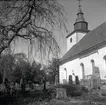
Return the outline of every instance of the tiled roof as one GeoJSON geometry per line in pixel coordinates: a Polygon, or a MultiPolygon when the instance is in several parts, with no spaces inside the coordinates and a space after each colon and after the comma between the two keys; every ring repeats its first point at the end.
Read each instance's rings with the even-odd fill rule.
{"type": "Polygon", "coordinates": [[[83,55],[89,53],[102,47],[105,45],[106,45],[106,22],[102,24],[93,30],[88,33],[75,45],[61,58],[60,63],[61,64],[63,64],[67,62],[82,56],[83,55]]]}

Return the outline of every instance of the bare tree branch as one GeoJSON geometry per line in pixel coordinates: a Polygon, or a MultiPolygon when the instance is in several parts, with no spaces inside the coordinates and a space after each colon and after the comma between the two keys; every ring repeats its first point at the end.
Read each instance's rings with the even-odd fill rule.
{"type": "Polygon", "coordinates": [[[52,53],[54,55],[58,54],[59,50],[59,46],[58,45],[51,29],[54,28],[58,27],[67,31],[66,25],[65,22],[66,22],[65,13],[62,5],[57,2],[57,0],[13,0],[6,2],[7,1],[0,2],[0,10],[2,10],[2,11],[0,11],[0,50],[0,54],[7,48],[9,47],[12,42],[17,38],[15,37],[19,37],[29,41],[31,45],[31,46],[35,46],[40,53],[42,53],[41,55],[43,56],[47,54],[47,55],[52,53]],[[46,23],[46,28],[45,26],[46,23]],[[3,10],[3,13],[2,12],[3,10]]]}

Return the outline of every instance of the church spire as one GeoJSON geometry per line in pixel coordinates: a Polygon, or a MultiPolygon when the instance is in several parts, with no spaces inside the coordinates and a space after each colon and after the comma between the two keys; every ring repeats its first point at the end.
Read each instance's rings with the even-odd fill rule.
{"type": "Polygon", "coordinates": [[[79,6],[78,13],[83,13],[81,9],[81,2],[80,4],[81,0],[77,0],[79,1],[79,5],[77,6],[79,6]]]}
{"type": "Polygon", "coordinates": [[[77,16],[77,18],[74,24],[74,30],[88,30],[88,23],[85,21],[84,14],[82,11],[81,6],[81,0],[77,0],[79,1],[79,5],[77,6],[79,6],[77,16]]]}

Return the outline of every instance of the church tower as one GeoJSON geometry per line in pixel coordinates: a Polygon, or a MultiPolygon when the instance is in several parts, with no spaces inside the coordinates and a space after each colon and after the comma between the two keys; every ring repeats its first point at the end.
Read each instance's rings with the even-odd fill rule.
{"type": "Polygon", "coordinates": [[[89,32],[88,27],[88,23],[85,21],[84,14],[82,11],[81,7],[80,0],[78,0],[79,2],[79,6],[76,20],[74,24],[74,31],[69,34],[66,38],[67,38],[67,51],[72,47],[74,47],[72,46],[76,44],[89,32]]]}

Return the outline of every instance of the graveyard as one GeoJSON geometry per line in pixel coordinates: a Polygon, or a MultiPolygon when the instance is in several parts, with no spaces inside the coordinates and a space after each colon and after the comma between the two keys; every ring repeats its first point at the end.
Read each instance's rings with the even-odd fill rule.
{"type": "MultiPolygon", "coordinates": [[[[19,59],[23,54],[15,54],[20,57],[18,57],[17,62],[13,63],[15,62],[12,63],[13,58],[12,55],[8,57],[6,55],[6,58],[5,57],[3,59],[0,63],[4,62],[5,61],[4,65],[0,65],[2,69],[5,65],[5,67],[8,65],[14,64],[14,72],[11,72],[12,70],[9,72],[9,76],[5,70],[4,74],[4,78],[1,78],[0,91],[0,104],[11,105],[34,105],[32,104],[39,105],[72,105],[86,105],[84,104],[93,105],[105,105],[106,101],[106,81],[102,79],[98,76],[99,74],[94,72],[94,74],[90,75],[84,75],[84,77],[80,80],[78,76],[76,74],[72,75],[69,75],[68,80],[68,81],[65,79],[63,79],[63,83],[62,85],[59,81],[59,65],[57,65],[58,63],[56,62],[52,64],[48,67],[44,69],[40,70],[41,66],[42,65],[34,61],[31,66],[28,62],[24,61],[25,58],[19,59]],[[9,58],[11,62],[6,62],[8,61],[4,59],[9,59],[7,58],[9,58]],[[21,72],[22,67],[24,72],[21,72]],[[17,68],[20,71],[20,72],[17,72],[17,68]],[[52,70],[52,72],[50,68],[54,69],[52,70]],[[24,74],[24,79],[23,77],[24,74]]],[[[10,68],[11,70],[11,65],[10,68]]]]}
{"type": "Polygon", "coordinates": [[[0,3],[0,105],[106,105],[106,52],[106,22],[104,22],[106,19],[105,10],[106,12],[106,5],[105,7],[106,0],[102,0],[102,2],[99,0],[64,0],[5,0],[1,0],[0,3]],[[86,21],[85,16],[88,16],[86,21]],[[73,3],[79,3],[77,5],[73,3]],[[84,13],[86,10],[86,14],[84,13]]]}
{"type": "Polygon", "coordinates": [[[56,74],[55,78],[55,82],[54,84],[50,84],[47,80],[46,83],[46,88],[45,92],[43,89],[43,85],[34,85],[33,89],[31,89],[31,87],[26,86],[26,88],[24,92],[20,91],[20,86],[18,85],[16,85],[17,90],[18,89],[16,97],[13,97],[16,95],[10,97],[9,95],[9,97],[5,95],[4,94],[5,99],[4,99],[0,97],[0,102],[2,101],[6,102],[4,101],[9,102],[4,104],[9,105],[41,105],[86,105],[105,105],[106,101],[106,93],[105,95],[106,89],[105,84],[102,85],[99,90],[97,87],[90,89],[82,85],[82,81],[79,81],[78,77],[77,75],[75,81],[72,80],[72,76],[70,74],[69,78],[69,82],[68,83],[64,80],[65,81],[64,84],[59,84],[58,77],[56,74]],[[7,101],[6,101],[6,97],[9,100],[7,101]]]}

